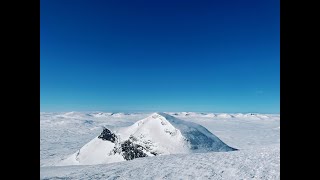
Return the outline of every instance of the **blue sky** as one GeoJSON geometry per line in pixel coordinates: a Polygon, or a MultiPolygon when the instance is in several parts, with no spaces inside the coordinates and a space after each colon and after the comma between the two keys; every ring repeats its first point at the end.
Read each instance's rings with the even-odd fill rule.
{"type": "Polygon", "coordinates": [[[177,111],[244,112],[279,113],[280,107],[280,20],[279,0],[267,0],[263,1],[251,0],[228,0],[224,1],[216,0],[205,1],[187,0],[137,0],[133,1],[115,0],[104,1],[100,0],[57,0],[53,1],[40,0],[40,111],[177,111]]]}

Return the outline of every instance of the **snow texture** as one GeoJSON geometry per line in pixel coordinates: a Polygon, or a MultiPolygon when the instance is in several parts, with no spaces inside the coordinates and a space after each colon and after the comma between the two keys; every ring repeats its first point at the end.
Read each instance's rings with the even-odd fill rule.
{"type": "MultiPolygon", "coordinates": [[[[123,157],[120,153],[112,156],[107,160],[109,164],[96,164],[91,158],[81,157],[86,164],[93,164],[97,165],[65,166],[55,166],[67,159],[76,159],[69,154],[76,155],[80,148],[84,156],[86,151],[99,156],[106,152],[100,152],[101,149],[114,149],[112,132],[121,139],[114,138],[114,142],[129,140],[132,131],[138,138],[141,131],[136,125],[140,121],[156,114],[150,113],[128,113],[82,112],[52,113],[40,112],[40,179],[47,179],[280,179],[280,115],[276,114],[238,113],[232,114],[218,113],[175,112],[157,113],[169,122],[166,128],[168,135],[176,133],[174,129],[178,129],[184,139],[189,128],[178,127],[179,121],[184,121],[183,125],[195,128],[204,134],[208,132],[229,146],[239,149],[238,151],[190,153],[164,153],[171,150],[157,145],[155,149],[164,154],[153,157],[133,158],[129,161],[123,161],[123,157]],[[110,132],[102,133],[105,126],[110,132]]],[[[156,139],[152,137],[153,131],[147,133],[143,130],[143,134],[150,135],[155,142],[163,142],[165,138],[156,139]]],[[[127,142],[126,147],[131,150],[140,148],[127,142]]],[[[128,159],[137,154],[127,154],[128,159]]],[[[105,159],[101,159],[99,163],[106,163],[105,159]]],[[[153,122],[147,126],[153,127],[153,122]]],[[[137,146],[142,142],[136,142],[137,146]]]]}

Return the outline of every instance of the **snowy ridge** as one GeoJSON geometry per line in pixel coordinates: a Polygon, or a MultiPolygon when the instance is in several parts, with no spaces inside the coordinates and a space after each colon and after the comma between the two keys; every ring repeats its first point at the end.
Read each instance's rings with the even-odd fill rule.
{"type": "Polygon", "coordinates": [[[200,125],[195,123],[182,120],[169,115],[164,113],[157,113],[160,114],[158,115],[163,117],[167,120],[176,128],[180,130],[182,134],[189,142],[190,147],[192,151],[198,152],[217,151],[232,151],[237,149],[230,147],[224,143],[217,137],[209,131],[204,127],[200,125]]]}
{"type": "Polygon", "coordinates": [[[189,153],[189,148],[186,140],[181,133],[179,129],[175,128],[172,123],[171,123],[163,116],[159,115],[159,113],[154,113],[148,117],[136,122],[131,126],[127,128],[123,128],[118,131],[117,132],[122,139],[127,139],[131,136],[136,142],[138,144],[148,148],[155,153],[160,155],[161,154],[184,153],[189,153]]]}

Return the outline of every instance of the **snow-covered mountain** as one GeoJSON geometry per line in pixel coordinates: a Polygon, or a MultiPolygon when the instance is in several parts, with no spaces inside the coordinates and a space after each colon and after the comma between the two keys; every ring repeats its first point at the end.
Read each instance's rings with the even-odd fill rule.
{"type": "Polygon", "coordinates": [[[113,132],[110,130],[104,127],[103,132],[97,137],[96,137],[71,156],[56,165],[80,165],[99,164],[130,160],[137,158],[171,154],[183,154],[195,152],[208,152],[212,151],[219,152],[234,151],[235,149],[227,145],[204,127],[198,124],[191,122],[182,120],[164,113],[153,113],[153,114],[139,121],[128,127],[120,128],[113,132]]]}

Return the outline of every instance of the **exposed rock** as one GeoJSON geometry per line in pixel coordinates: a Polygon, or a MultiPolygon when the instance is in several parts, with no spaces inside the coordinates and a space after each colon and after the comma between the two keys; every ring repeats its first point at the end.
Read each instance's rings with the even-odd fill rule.
{"type": "Polygon", "coordinates": [[[123,156],[125,160],[131,160],[137,158],[143,157],[147,157],[148,155],[143,152],[144,148],[141,145],[135,144],[129,140],[125,140],[121,145],[122,155],[123,156]]]}
{"type": "Polygon", "coordinates": [[[113,143],[114,143],[116,139],[116,135],[109,130],[107,128],[103,127],[103,132],[97,137],[103,140],[110,141],[113,143]]]}

